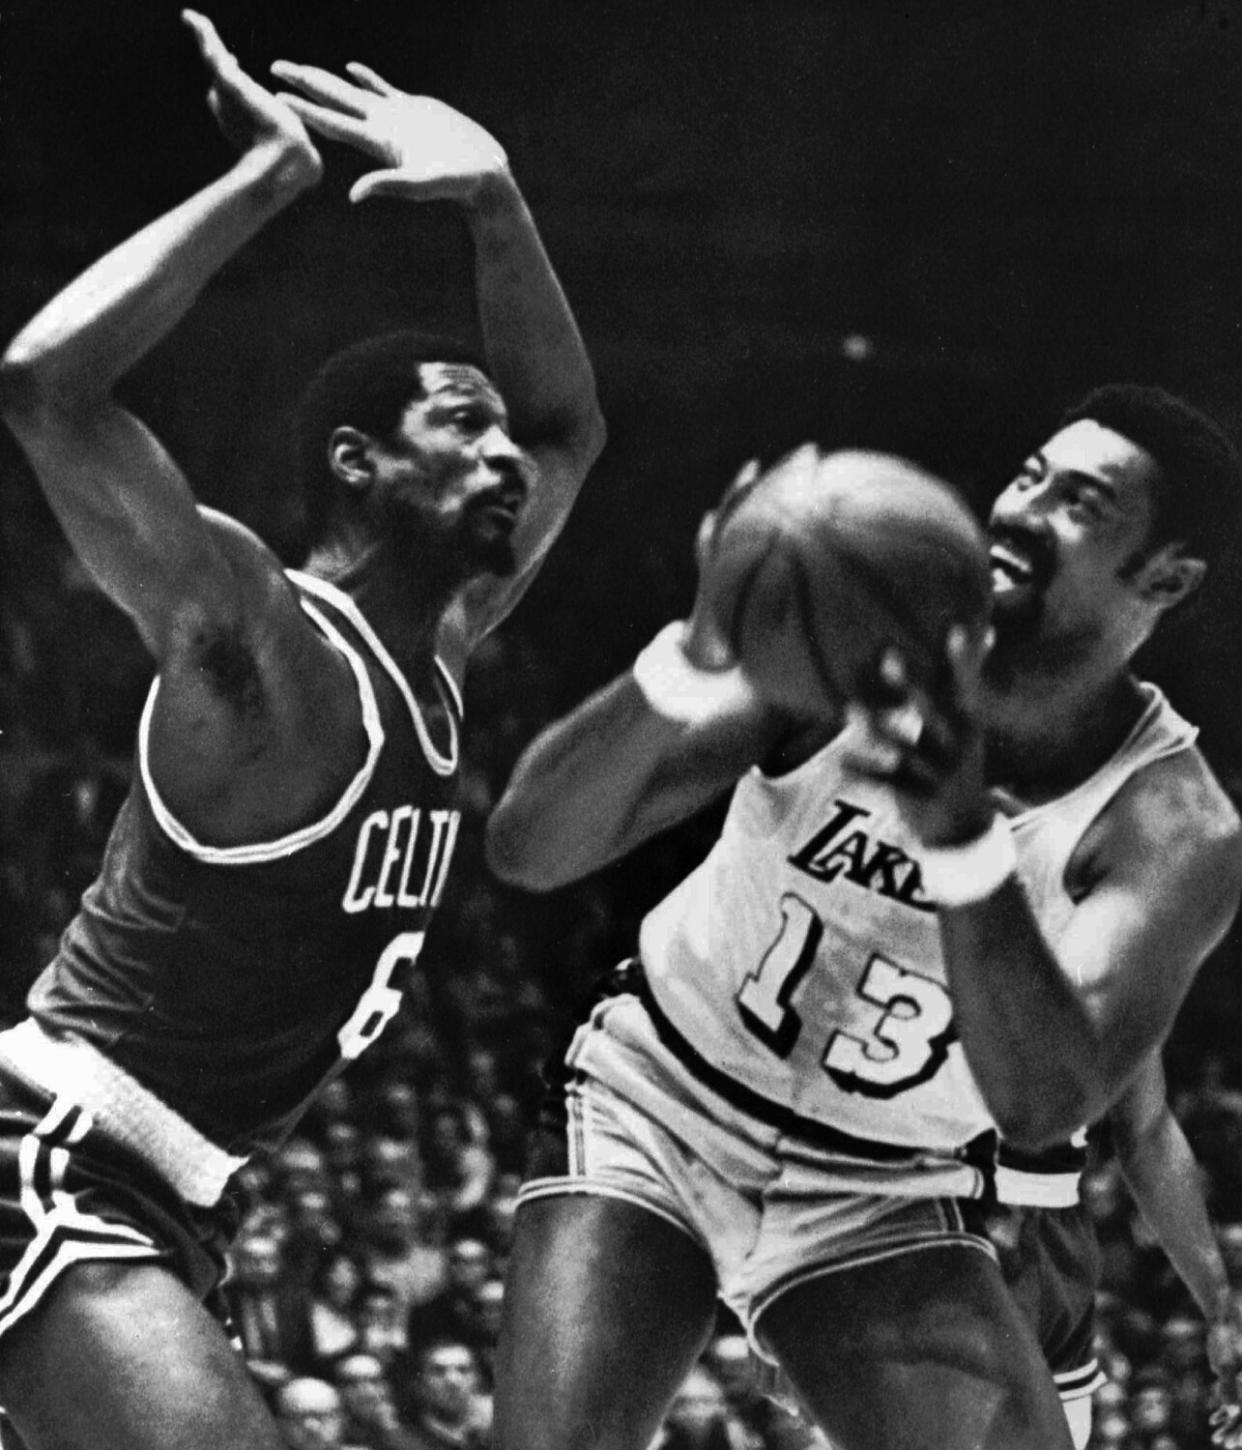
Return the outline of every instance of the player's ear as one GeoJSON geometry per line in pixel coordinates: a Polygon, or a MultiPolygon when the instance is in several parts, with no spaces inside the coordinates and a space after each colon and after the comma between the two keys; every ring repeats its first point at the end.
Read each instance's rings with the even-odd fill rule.
{"type": "Polygon", "coordinates": [[[1186,554],[1182,544],[1172,543],[1162,547],[1145,562],[1138,572],[1136,582],[1145,598],[1164,609],[1172,608],[1190,596],[1201,584],[1208,568],[1203,559],[1186,554]]]}
{"type": "Polygon", "coordinates": [[[371,437],[361,430],[348,426],[339,426],[331,433],[328,444],[328,461],[333,474],[343,483],[352,488],[363,489],[373,481],[375,471],[371,437]]]}

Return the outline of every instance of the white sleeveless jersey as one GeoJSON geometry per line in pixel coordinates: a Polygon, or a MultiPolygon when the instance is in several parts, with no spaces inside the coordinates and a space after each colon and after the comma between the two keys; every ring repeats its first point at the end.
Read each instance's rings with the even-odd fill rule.
{"type": "MultiPolygon", "coordinates": [[[[849,729],[796,769],[773,779],[754,769],[737,784],[720,838],[705,861],[646,917],[641,928],[641,952],[655,1013],[714,1081],[735,1084],[741,1099],[772,1107],[781,1121],[821,1124],[881,1153],[894,1147],[953,1152],[994,1127],[956,1036],[935,910],[922,887],[920,844],[899,814],[892,792],[849,768],[849,729]]],[[[1147,705],[1127,740],[1099,771],[1067,795],[1012,817],[1021,878],[1046,939],[1054,950],[1075,906],[1064,885],[1066,866],[1088,826],[1127,779],[1156,759],[1189,747],[1197,734],[1152,686],[1143,686],[1147,705]]]]}

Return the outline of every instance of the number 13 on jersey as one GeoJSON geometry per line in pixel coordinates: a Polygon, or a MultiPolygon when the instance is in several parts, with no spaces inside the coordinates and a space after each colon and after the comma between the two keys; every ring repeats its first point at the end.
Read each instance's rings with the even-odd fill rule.
{"type": "MultiPolygon", "coordinates": [[[[932,1078],[944,1062],[955,1035],[950,997],[942,983],[875,954],[867,961],[855,985],[855,994],[875,1010],[870,1029],[865,1036],[826,1024],[830,1031],[821,1062],[822,1068],[842,1090],[879,1098],[890,1098],[932,1078]]],[[[815,962],[824,925],[813,909],[793,892],[781,896],[782,928],[755,970],[746,977],[736,997],[739,1012],[748,1029],[767,1047],[783,1059],[792,1052],[806,1025],[793,1003],[799,987],[815,962]]]]}

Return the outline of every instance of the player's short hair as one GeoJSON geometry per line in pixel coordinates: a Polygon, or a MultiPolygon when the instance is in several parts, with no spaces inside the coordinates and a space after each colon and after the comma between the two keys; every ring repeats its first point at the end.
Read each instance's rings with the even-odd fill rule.
{"type": "Polygon", "coordinates": [[[1188,553],[1213,565],[1233,542],[1242,509],[1242,455],[1221,426],[1196,406],[1155,386],[1119,382],[1094,389],[1062,416],[1061,427],[1086,418],[1117,432],[1148,452],[1159,467],[1159,483],[1151,542],[1155,546],[1175,541],[1183,543],[1188,553]]]}
{"type": "Polygon", "coordinates": [[[297,468],[302,489],[308,545],[313,547],[323,536],[341,496],[341,485],[328,466],[328,446],[334,429],[348,425],[379,439],[392,439],[409,404],[424,396],[419,369],[423,363],[456,363],[469,365],[488,375],[488,366],[477,351],[453,338],[415,330],[400,330],[364,339],[348,346],[328,358],[306,387],[296,414],[295,437],[297,468]]]}

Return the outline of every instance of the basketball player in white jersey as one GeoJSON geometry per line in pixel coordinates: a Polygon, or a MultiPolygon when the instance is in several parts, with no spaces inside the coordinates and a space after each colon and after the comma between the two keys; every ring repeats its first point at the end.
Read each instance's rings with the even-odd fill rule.
{"type": "MultiPolygon", "coordinates": [[[[1122,387],[1094,393],[1025,464],[991,511],[995,642],[984,663],[955,639],[948,700],[911,699],[900,658],[885,660],[869,719],[795,721],[754,700],[703,610],[663,631],[629,671],[542,735],[523,758],[489,828],[492,866],[513,883],[544,890],[598,868],[735,785],[723,833],[706,860],[643,921],[640,956],[577,1034],[565,1060],[562,1097],[548,1106],[519,1211],[499,1369],[496,1423],[504,1450],[643,1446],[707,1334],[719,1293],[788,1374],[808,1410],[842,1450],[1069,1446],[1067,1427],[1034,1334],[1013,1303],[971,1206],[990,1183],[994,1125],[1019,1149],[1041,1149],[1100,1116],[1167,1032],[1195,971],[1229,926],[1242,882],[1238,817],[1195,746],[1195,730],[1129,664],[1163,616],[1198,588],[1236,510],[1238,457],[1210,420],[1156,390],[1122,387]]],[[[711,530],[702,548],[703,597],[711,591],[711,530]]]]}

